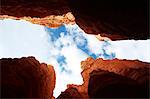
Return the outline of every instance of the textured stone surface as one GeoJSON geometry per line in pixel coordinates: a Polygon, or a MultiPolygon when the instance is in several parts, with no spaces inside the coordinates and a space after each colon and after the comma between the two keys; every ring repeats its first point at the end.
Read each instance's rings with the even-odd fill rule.
{"type": "Polygon", "coordinates": [[[67,89],[58,96],[57,99],[63,99],[67,98],[72,99],[83,98],[81,94],[80,94],[76,88],[70,87],[67,89]]]}
{"type": "Polygon", "coordinates": [[[33,17],[35,18],[27,17],[17,17],[5,15],[0,15],[0,18],[1,20],[6,19],[10,19],[21,20],[25,20],[30,22],[34,24],[37,24],[46,26],[52,28],[58,27],[64,24],[74,24],[75,22],[75,17],[73,16],[71,12],[69,12],[63,15],[53,15],[47,16],[43,18],[39,18],[33,17]]]}
{"type": "Polygon", "coordinates": [[[1,98],[44,98],[48,99],[52,98],[53,94],[53,90],[55,86],[55,74],[54,69],[52,66],[44,64],[45,63],[40,64],[34,57],[27,57],[29,58],[24,58],[16,59],[18,58],[12,59],[11,58],[5,59],[0,59],[1,73],[1,98]]]}
{"type": "Polygon", "coordinates": [[[57,0],[31,0],[33,1],[27,0],[1,0],[1,9],[0,14],[2,15],[6,15],[20,17],[28,16],[32,17],[43,18],[50,15],[60,15],[64,14],[68,12],[73,12],[73,16],[74,14],[76,18],[76,22],[86,33],[95,34],[101,34],[101,36],[105,36],[113,40],[126,39],[146,39],[150,37],[149,35],[148,24],[148,0],[139,0],[141,1],[133,0],[124,0],[120,1],[108,0],[93,0],[95,1],[87,0],[57,0]]]}
{"type": "Polygon", "coordinates": [[[88,88],[88,93],[90,98],[134,98],[145,97],[145,93],[143,93],[143,91],[140,86],[136,81],[120,75],[116,74],[115,73],[101,70],[97,70],[95,71],[94,69],[94,71],[90,73],[90,76],[88,88]]]}
{"type": "Polygon", "coordinates": [[[0,10],[1,15],[6,15],[20,17],[28,16],[35,17],[45,17],[51,15],[57,15],[61,14],[60,15],[71,11],[69,7],[67,6],[67,2],[64,0],[31,0],[33,1],[27,0],[2,0],[1,3],[1,12],[0,10]]]}
{"type": "Polygon", "coordinates": [[[90,33],[105,33],[105,35],[117,34],[124,37],[125,36],[127,36],[128,39],[145,39],[150,37],[149,32],[148,22],[149,14],[148,16],[149,10],[148,11],[149,7],[149,0],[144,0],[140,1],[134,0],[123,0],[119,1],[109,0],[93,0],[95,1],[89,0],[69,0],[71,8],[72,11],[75,16],[80,27],[84,29],[85,32],[90,33]],[[82,23],[82,22],[84,22],[84,27],[82,23]],[[83,28],[87,28],[87,30],[86,30],[83,28]],[[93,28],[88,28],[88,27],[92,27],[93,28]]]}
{"type": "Polygon", "coordinates": [[[101,97],[105,98],[116,97],[149,97],[149,78],[150,64],[148,63],[141,62],[136,60],[117,60],[119,59],[109,60],[97,59],[95,60],[90,57],[80,63],[83,70],[81,74],[82,74],[83,79],[84,83],[81,85],[68,85],[69,87],[73,87],[77,89],[80,94],[81,94],[83,98],[96,98],[101,97]]]}
{"type": "MultiPolygon", "coordinates": [[[[70,98],[74,99],[75,98],[80,98],[84,99],[101,97],[105,98],[120,97],[149,97],[149,76],[150,64],[148,63],[141,62],[136,60],[131,61],[127,60],[117,60],[119,59],[109,60],[97,59],[95,60],[89,57],[87,60],[81,62],[82,70],[83,68],[82,74],[84,83],[81,85],[76,85],[70,84],[67,89],[63,92],[61,94],[58,98],[59,99],[70,98]]],[[[55,84],[55,73],[53,67],[49,65],[43,64],[44,63],[41,64],[33,57],[24,58],[26,57],[18,59],[17,58],[13,59],[10,58],[6,59],[0,59],[1,71],[1,88],[2,92],[1,97],[10,98],[10,97],[19,98],[23,97],[24,98],[54,98],[53,95],[53,91],[55,84]]]]}

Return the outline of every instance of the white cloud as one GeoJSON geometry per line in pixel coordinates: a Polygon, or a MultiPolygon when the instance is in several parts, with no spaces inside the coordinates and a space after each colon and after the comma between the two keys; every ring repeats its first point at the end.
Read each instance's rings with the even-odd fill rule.
{"type": "MultiPolygon", "coordinates": [[[[103,59],[105,55],[111,56],[112,52],[116,53],[116,58],[123,59],[138,59],[142,61],[150,62],[150,57],[147,55],[150,55],[150,44],[150,40],[141,40],[137,41],[131,40],[116,41],[104,42],[100,41],[93,35],[88,34],[84,33],[84,31],[79,28],[77,24],[71,25],[63,25],[66,26],[62,28],[57,32],[61,32],[59,33],[55,33],[49,34],[53,31],[55,31],[55,29],[50,29],[40,25],[32,24],[28,22],[22,20],[18,20],[7,19],[3,20],[0,20],[0,58],[6,58],[10,57],[15,58],[19,58],[25,56],[33,56],[41,62],[45,62],[49,64],[53,65],[56,73],[56,86],[54,92],[54,96],[57,97],[60,93],[66,89],[66,85],[69,84],[81,84],[82,82],[82,78],[80,74],[81,70],[80,66],[80,62],[88,57],[93,54],[98,55],[100,54],[104,56],[96,56],[99,57],[103,57],[103,59]],[[52,41],[53,36],[57,36],[56,37],[55,41],[52,41]],[[65,60],[58,60],[59,57],[61,57],[65,60]],[[65,31],[61,29],[65,29],[65,27],[67,32],[65,33],[64,34],[65,31]],[[48,29],[47,31],[44,29],[48,29]],[[109,44],[110,42],[110,45],[106,45],[109,44]]],[[[56,30],[58,29],[60,28],[56,28],[56,30]]]]}
{"type": "Polygon", "coordinates": [[[114,52],[116,53],[116,58],[121,59],[127,59],[134,60],[136,59],[147,62],[150,62],[150,55],[149,57],[150,53],[150,40],[136,40],[138,41],[134,40],[122,40],[120,41],[111,41],[111,45],[112,44],[114,48],[114,52]]]}
{"type": "Polygon", "coordinates": [[[39,58],[39,60],[44,60],[42,59],[46,58],[47,54],[49,54],[49,47],[48,49],[49,44],[46,38],[47,34],[44,30],[44,27],[39,25],[34,25],[28,22],[24,21],[20,21],[8,19],[4,19],[6,20],[0,20],[1,25],[0,40],[0,46],[2,49],[0,50],[4,53],[1,55],[0,54],[0,58],[5,57],[20,57],[25,56],[34,55],[34,56],[39,58]]]}

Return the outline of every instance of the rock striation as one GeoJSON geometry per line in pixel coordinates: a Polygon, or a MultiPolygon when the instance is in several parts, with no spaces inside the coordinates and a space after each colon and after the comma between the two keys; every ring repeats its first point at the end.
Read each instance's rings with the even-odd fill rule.
{"type": "Polygon", "coordinates": [[[36,98],[51,99],[53,96],[53,92],[55,85],[55,72],[53,67],[49,65],[47,65],[43,63],[40,64],[34,57],[26,57],[28,58],[23,57],[24,58],[15,58],[13,59],[9,58],[5,59],[7,58],[0,59],[1,75],[1,98],[36,98]]]}

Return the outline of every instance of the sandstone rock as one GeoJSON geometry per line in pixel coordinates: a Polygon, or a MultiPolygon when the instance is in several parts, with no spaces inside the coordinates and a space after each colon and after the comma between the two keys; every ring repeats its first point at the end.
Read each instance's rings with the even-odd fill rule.
{"type": "MultiPolygon", "coordinates": [[[[86,61],[81,62],[82,68],[83,69],[82,74],[84,82],[82,85],[74,85],[72,84],[68,85],[68,89],[67,89],[63,92],[61,94],[58,98],[59,99],[69,98],[73,99],[78,98],[86,99],[91,98],[105,98],[128,97],[134,97],[132,98],[139,97],[149,97],[149,76],[150,64],[148,63],[141,62],[136,60],[135,61],[123,60],[113,59],[115,60],[105,60],[101,59],[93,60],[95,59],[89,57],[86,61]]],[[[18,59],[17,58],[13,59],[7,58],[9,59],[0,59],[1,69],[1,77],[2,75],[1,82],[2,98],[54,98],[53,95],[53,91],[55,84],[55,73],[53,67],[49,65],[43,64],[44,63],[41,64],[33,57],[24,58],[18,59]]]]}
{"type": "Polygon", "coordinates": [[[56,16],[58,15],[53,15],[47,16],[43,18],[39,18],[33,17],[34,18],[28,17],[24,16],[26,17],[17,17],[5,15],[0,15],[0,19],[2,20],[3,19],[9,19],[7,18],[11,19],[22,20],[20,19],[28,21],[34,24],[37,24],[46,26],[51,28],[55,28],[60,26],[64,24],[75,24],[75,17],[71,14],[73,13],[69,12],[63,15],[60,15],[56,16]]]}
{"type": "Polygon", "coordinates": [[[53,90],[55,86],[55,74],[54,69],[52,66],[44,64],[45,63],[40,64],[34,57],[30,57],[26,58],[25,57],[18,59],[17,58],[11,59],[12,58],[5,59],[7,58],[0,59],[1,73],[1,94],[1,98],[42,98],[51,99],[53,95],[53,90]]]}
{"type": "Polygon", "coordinates": [[[149,97],[149,79],[150,63],[141,62],[136,60],[117,60],[119,59],[109,60],[97,59],[95,60],[89,57],[84,61],[81,62],[81,66],[83,70],[81,74],[82,74],[83,79],[84,83],[81,85],[70,85],[70,87],[76,88],[83,98],[89,98],[89,96],[93,98],[103,97],[108,98],[113,97],[149,97]],[[112,92],[114,89],[114,93],[112,92]],[[116,91],[115,89],[116,86],[116,91]]]}
{"type": "Polygon", "coordinates": [[[67,2],[63,0],[32,0],[32,2],[29,0],[6,0],[8,1],[2,0],[1,3],[1,9],[0,14],[2,15],[6,15],[18,17],[30,16],[31,17],[38,17],[42,18],[50,15],[60,15],[71,11],[69,7],[67,6],[67,2]]]}
{"type": "Polygon", "coordinates": [[[107,37],[103,37],[99,34],[95,36],[97,37],[96,38],[101,41],[111,41],[111,39],[107,37]]]}
{"type": "Polygon", "coordinates": [[[146,39],[150,38],[149,33],[148,20],[149,16],[148,13],[149,5],[148,0],[137,1],[133,0],[124,0],[120,1],[108,0],[93,0],[95,1],[89,0],[69,0],[70,7],[76,19],[77,24],[87,33],[96,34],[103,34],[101,33],[105,34],[100,36],[105,36],[111,38],[113,41],[113,36],[117,39],[146,39]],[[82,23],[81,21],[82,19],[82,23]],[[117,35],[118,33],[118,37],[117,35]]]}
{"type": "Polygon", "coordinates": [[[83,98],[76,88],[71,87],[73,88],[70,87],[67,89],[58,96],[57,99],[79,99],[77,98],[82,99],[83,98]]]}
{"type": "MultiPolygon", "coordinates": [[[[148,24],[148,0],[142,0],[138,1],[132,0],[134,1],[128,0],[117,1],[111,0],[103,0],[99,1],[99,0],[94,1],[88,0],[90,1],[84,0],[36,0],[32,0],[32,2],[29,0],[1,0],[1,8],[0,15],[5,15],[14,16],[18,18],[23,17],[30,17],[43,18],[47,16],[54,15],[60,15],[64,14],[68,12],[72,12],[76,19],[76,23],[87,33],[92,34],[101,34],[101,36],[110,38],[112,40],[133,39],[148,39],[149,37],[148,24]]],[[[47,24],[47,20],[43,20],[42,24],[41,25],[45,24],[46,26],[55,27],[62,25],[58,23],[52,24],[47,24]]],[[[67,23],[69,20],[64,19],[67,23]]],[[[73,20],[75,18],[69,17],[73,20]]],[[[72,25],[75,22],[71,22],[72,25]]]]}
{"type": "Polygon", "coordinates": [[[143,91],[136,81],[120,75],[116,74],[112,72],[105,71],[98,69],[100,70],[94,70],[94,71],[90,73],[90,76],[88,88],[88,93],[90,98],[137,98],[142,97],[142,92],[143,94],[142,90],[143,91]]]}
{"type": "Polygon", "coordinates": [[[94,61],[95,60],[91,57],[89,57],[85,60],[87,61],[81,61],[81,66],[82,70],[85,70],[90,68],[90,66],[94,61]]]}

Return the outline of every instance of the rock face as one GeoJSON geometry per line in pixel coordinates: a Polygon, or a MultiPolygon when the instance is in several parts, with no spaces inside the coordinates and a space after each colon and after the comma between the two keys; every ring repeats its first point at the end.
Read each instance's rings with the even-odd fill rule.
{"type": "Polygon", "coordinates": [[[63,25],[64,24],[75,24],[75,17],[71,14],[73,13],[69,12],[63,15],[53,15],[47,16],[43,18],[38,18],[34,17],[36,18],[26,17],[17,17],[5,15],[1,15],[0,18],[1,20],[6,19],[22,20],[25,20],[30,22],[34,24],[38,24],[46,26],[51,28],[55,28],[63,25]]]}
{"type": "Polygon", "coordinates": [[[20,17],[28,16],[35,17],[41,17],[39,18],[45,17],[51,15],[57,15],[66,13],[71,11],[68,6],[66,1],[64,0],[31,0],[33,1],[27,0],[6,0],[8,1],[3,0],[2,2],[1,0],[1,12],[0,10],[1,15],[6,15],[20,17]]]}
{"type": "Polygon", "coordinates": [[[81,64],[83,70],[82,73],[84,83],[81,85],[70,85],[70,87],[72,87],[76,88],[83,98],[114,98],[119,97],[117,98],[124,97],[124,98],[131,97],[129,98],[138,97],[149,97],[149,78],[150,64],[148,63],[141,62],[136,60],[131,61],[127,60],[117,60],[119,59],[109,60],[97,59],[95,60],[89,57],[86,61],[82,61],[81,64]]]}
{"type": "Polygon", "coordinates": [[[66,98],[71,99],[75,99],[79,98],[82,99],[83,98],[81,94],[80,94],[76,88],[70,87],[69,88],[64,91],[66,92],[62,92],[61,95],[58,96],[57,99],[65,99],[66,98]]]}
{"type": "MultiPolygon", "coordinates": [[[[84,99],[93,98],[144,98],[148,98],[149,96],[149,78],[150,64],[148,63],[141,62],[136,60],[120,60],[116,59],[112,60],[108,60],[98,59],[94,60],[94,59],[90,57],[83,61],[81,62],[82,70],[83,68],[82,74],[84,83],[81,85],[75,85],[71,84],[66,87],[69,87],[56,98],[60,99],[64,99],[67,98],[71,99],[80,98],[84,99]]],[[[6,58],[0,59],[1,73],[1,98],[44,98],[49,99],[53,98],[53,92],[55,85],[55,72],[53,67],[49,65],[43,64],[45,63],[40,64],[34,57],[26,57],[28,58],[22,57],[24,58],[16,59],[18,58],[10,59],[12,58],[4,59],[6,58]]]]}
{"type": "Polygon", "coordinates": [[[125,36],[129,39],[146,39],[150,37],[149,34],[148,20],[149,16],[148,14],[149,10],[149,6],[148,0],[137,1],[135,0],[124,0],[120,1],[108,0],[93,0],[95,1],[89,0],[69,0],[70,7],[77,20],[78,21],[76,21],[83,30],[88,33],[96,33],[100,34],[105,33],[101,36],[105,36],[108,35],[107,37],[113,34],[113,35],[116,34],[115,38],[117,35],[117,34],[124,37],[125,36]]]}
{"type": "Polygon", "coordinates": [[[18,58],[13,59],[7,58],[9,59],[0,59],[1,73],[1,98],[40,98],[51,99],[53,95],[53,90],[55,86],[55,74],[54,69],[52,66],[44,64],[45,63],[40,64],[34,57],[27,57],[29,58],[24,58],[16,59],[18,58]]]}
{"type": "Polygon", "coordinates": [[[148,2],[150,0],[138,0],[140,1],[134,0],[124,0],[120,1],[108,0],[93,0],[95,1],[87,0],[57,0],[32,0],[32,2],[29,0],[1,0],[1,9],[0,14],[2,15],[6,15],[18,17],[24,17],[24,16],[28,17],[28,16],[32,17],[43,18],[50,15],[61,15],[71,11],[76,18],[76,22],[86,33],[95,34],[101,34],[101,36],[105,36],[113,40],[124,39],[148,39],[149,37],[148,16],[148,7],[149,9],[148,2]]]}
{"type": "Polygon", "coordinates": [[[88,93],[90,98],[136,98],[143,97],[142,91],[143,91],[136,81],[128,78],[111,72],[100,70],[95,71],[95,69],[91,74],[90,72],[90,76],[88,88],[88,93]]]}

